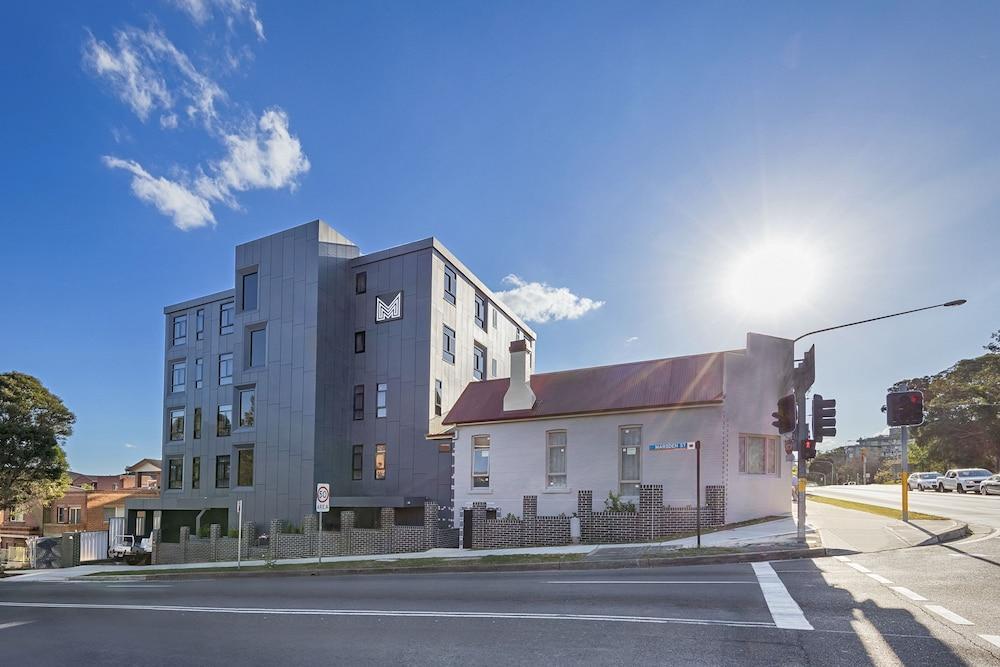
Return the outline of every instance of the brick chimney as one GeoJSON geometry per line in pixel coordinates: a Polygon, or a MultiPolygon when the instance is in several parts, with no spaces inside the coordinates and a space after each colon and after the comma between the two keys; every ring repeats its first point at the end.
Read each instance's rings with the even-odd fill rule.
{"type": "Polygon", "coordinates": [[[512,341],[509,348],[511,365],[510,374],[510,385],[504,397],[503,408],[505,412],[532,409],[535,403],[536,397],[530,386],[530,366],[528,358],[529,353],[526,339],[512,341]]]}

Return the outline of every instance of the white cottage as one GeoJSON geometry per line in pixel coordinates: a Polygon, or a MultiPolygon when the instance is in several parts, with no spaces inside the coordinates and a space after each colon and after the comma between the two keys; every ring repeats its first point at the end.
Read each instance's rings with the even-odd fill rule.
{"type": "Polygon", "coordinates": [[[538,496],[538,515],[571,515],[577,511],[577,491],[592,490],[597,510],[603,509],[602,499],[612,492],[638,502],[639,484],[663,485],[663,505],[685,508],[696,505],[695,452],[676,443],[701,441],[701,485],[725,488],[725,524],[790,512],[791,462],[771,422],[777,399],[790,390],[794,346],[790,340],[749,333],[745,349],[531,375],[524,341],[511,342],[511,378],[470,383],[442,423],[454,426],[454,494],[457,526],[461,524],[475,502],[483,502],[498,514],[520,514],[524,496],[538,496]]]}

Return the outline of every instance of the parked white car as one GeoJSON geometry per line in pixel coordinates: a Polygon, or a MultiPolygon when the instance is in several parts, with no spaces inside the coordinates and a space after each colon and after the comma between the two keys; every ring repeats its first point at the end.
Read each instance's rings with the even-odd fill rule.
{"type": "Polygon", "coordinates": [[[980,483],[980,493],[983,495],[1000,494],[1000,474],[997,474],[980,483]]]}
{"type": "Polygon", "coordinates": [[[910,474],[907,482],[909,490],[917,490],[921,491],[935,489],[937,486],[937,481],[941,474],[937,472],[916,472],[910,474]]]}
{"type": "Polygon", "coordinates": [[[967,468],[965,469],[952,469],[947,471],[944,476],[939,477],[937,483],[937,491],[941,492],[957,490],[960,494],[969,491],[978,493],[980,483],[985,480],[991,477],[993,473],[988,470],[979,468],[967,468]]]}

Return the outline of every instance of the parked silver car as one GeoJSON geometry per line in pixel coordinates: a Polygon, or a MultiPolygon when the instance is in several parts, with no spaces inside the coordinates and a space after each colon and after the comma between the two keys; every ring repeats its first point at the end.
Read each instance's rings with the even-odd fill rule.
{"type": "Polygon", "coordinates": [[[917,490],[922,491],[935,489],[937,486],[937,481],[941,474],[937,472],[916,472],[910,474],[908,478],[908,486],[909,490],[917,490]]]}
{"type": "Polygon", "coordinates": [[[988,470],[979,468],[967,468],[965,469],[952,469],[947,471],[944,476],[938,478],[937,483],[937,489],[939,492],[956,490],[960,493],[964,493],[970,491],[978,493],[980,483],[994,474],[988,470]]]}
{"type": "Polygon", "coordinates": [[[980,493],[983,495],[991,495],[995,494],[1000,495],[1000,473],[980,482],[980,493]]]}

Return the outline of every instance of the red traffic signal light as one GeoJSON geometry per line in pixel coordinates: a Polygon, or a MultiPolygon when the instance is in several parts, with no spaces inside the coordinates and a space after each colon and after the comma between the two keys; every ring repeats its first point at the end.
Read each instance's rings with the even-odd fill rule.
{"type": "Polygon", "coordinates": [[[922,424],[924,420],[923,397],[922,391],[915,391],[892,392],[887,395],[886,400],[887,425],[892,426],[913,426],[922,424]]]}
{"type": "Polygon", "coordinates": [[[805,439],[800,442],[801,445],[799,455],[799,459],[802,460],[812,459],[816,457],[816,441],[812,439],[805,439]]]}
{"type": "Polygon", "coordinates": [[[780,434],[790,433],[796,429],[796,407],[795,396],[790,394],[779,398],[777,402],[777,411],[772,413],[772,417],[775,419],[772,424],[780,434]]]}

